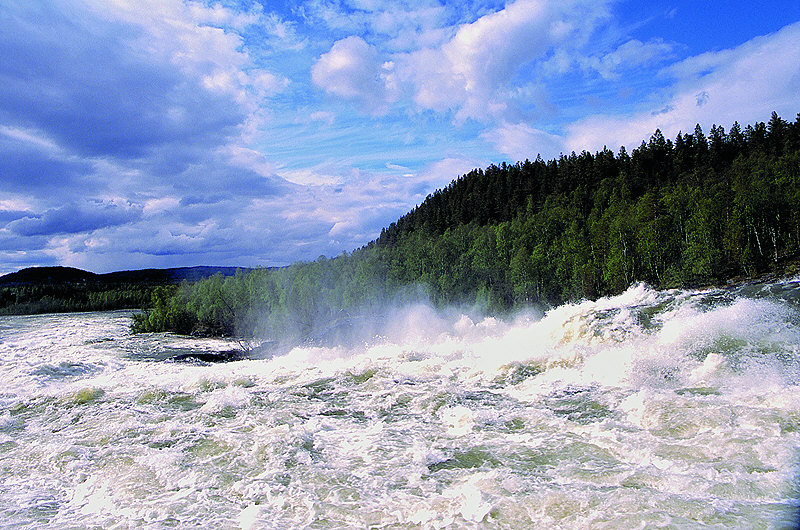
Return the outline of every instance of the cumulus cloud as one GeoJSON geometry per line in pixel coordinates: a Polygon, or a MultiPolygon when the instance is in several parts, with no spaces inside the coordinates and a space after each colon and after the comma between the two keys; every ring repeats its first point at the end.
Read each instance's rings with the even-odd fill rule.
{"type": "Polygon", "coordinates": [[[499,11],[488,14],[471,23],[460,26],[454,37],[440,47],[420,50],[408,55],[405,72],[414,86],[414,99],[420,107],[437,111],[454,110],[458,120],[472,119],[485,120],[503,117],[508,109],[507,96],[501,91],[511,84],[519,69],[532,61],[546,59],[556,45],[578,46],[588,38],[598,21],[607,16],[606,2],[573,1],[554,3],[531,0],[517,0],[499,11]]]}
{"type": "Polygon", "coordinates": [[[773,110],[785,118],[792,119],[797,112],[800,92],[800,22],[785,27],[776,33],[755,38],[735,48],[704,54],[684,60],[666,69],[663,73],[674,78],[671,94],[655,108],[647,108],[636,114],[624,116],[596,115],[579,120],[568,127],[567,149],[599,149],[606,145],[613,148],[623,145],[630,146],[648,137],[658,128],[668,137],[674,137],[680,131],[692,131],[698,122],[707,130],[714,123],[728,127],[735,121],[742,123],[767,120],[773,110]]]}
{"type": "Polygon", "coordinates": [[[636,39],[632,39],[619,46],[613,51],[604,55],[582,58],[581,62],[584,67],[595,70],[605,79],[618,79],[622,70],[633,69],[643,65],[649,65],[672,57],[674,45],[659,39],[654,39],[645,43],[636,39]]]}
{"type": "Polygon", "coordinates": [[[429,193],[429,190],[444,187],[452,181],[476,168],[486,167],[489,163],[488,159],[483,159],[471,157],[466,157],[450,156],[434,162],[421,169],[418,175],[414,178],[415,184],[409,191],[412,198],[419,202],[429,193]]]}
{"type": "Polygon", "coordinates": [[[467,3],[442,4],[435,0],[371,0],[367,1],[311,0],[304,3],[297,9],[310,24],[321,25],[336,31],[341,31],[352,34],[363,34],[375,36],[387,42],[387,47],[395,51],[416,49],[424,44],[431,45],[440,42],[442,37],[447,31],[447,22],[453,18],[458,10],[466,7],[467,3]]]}
{"type": "Polygon", "coordinates": [[[131,204],[118,204],[114,202],[85,201],[80,203],[72,203],[49,209],[42,214],[31,217],[27,216],[8,223],[5,228],[18,235],[30,236],[86,232],[101,228],[129,223],[139,219],[142,212],[142,208],[131,204]]]}
{"type": "Polygon", "coordinates": [[[262,18],[259,7],[254,11],[236,11],[218,4],[207,6],[193,2],[149,0],[115,3],[113,10],[108,8],[108,2],[101,0],[85,0],[96,12],[100,12],[107,20],[123,24],[128,28],[140,28],[140,33],[130,43],[137,49],[145,51],[148,59],[157,58],[170,64],[191,78],[200,79],[206,88],[233,94],[239,103],[257,104],[259,98],[282,89],[289,82],[285,78],[259,68],[255,68],[238,32],[257,24],[262,25],[269,31],[288,38],[287,26],[273,17],[262,18]]]}
{"type": "Polygon", "coordinates": [[[388,106],[396,97],[396,83],[393,71],[394,65],[390,62],[381,62],[376,49],[357,36],[351,36],[336,42],[328,52],[322,55],[311,69],[313,82],[328,93],[351,100],[374,114],[386,113],[388,106]]]}
{"type": "Polygon", "coordinates": [[[335,114],[329,111],[315,111],[310,114],[309,117],[310,120],[315,121],[326,123],[328,125],[332,125],[335,120],[335,114]]]}
{"type": "Polygon", "coordinates": [[[266,245],[274,247],[273,253],[281,252],[283,258],[306,259],[315,257],[321,252],[332,255],[358,248],[379,235],[381,229],[397,219],[423,200],[434,189],[446,185],[460,175],[487,164],[487,160],[464,157],[447,157],[426,165],[416,172],[407,172],[407,168],[389,162],[381,172],[355,171],[345,166],[318,168],[319,173],[305,176],[306,184],[287,197],[256,199],[247,207],[247,213],[239,219],[246,226],[264,226],[262,219],[264,212],[273,212],[281,220],[274,225],[282,227],[274,234],[260,236],[266,245]],[[286,241],[286,245],[271,242],[278,236],[286,241]],[[308,254],[311,249],[318,249],[316,253],[308,254]]]}
{"type": "MultiPolygon", "coordinates": [[[[518,114],[514,87],[516,76],[525,68],[542,68],[565,49],[578,50],[586,43],[600,22],[607,18],[609,1],[571,0],[559,3],[530,0],[517,0],[496,11],[477,10],[478,17],[468,22],[451,25],[453,19],[475,16],[474,6],[468,13],[456,13],[455,7],[436,4],[410,6],[400,2],[358,2],[353,11],[343,10],[338,3],[321,1],[304,4],[304,11],[311,21],[319,21],[334,29],[358,34],[336,41],[331,49],[320,57],[312,69],[312,77],[317,86],[329,93],[352,101],[374,114],[383,114],[402,97],[410,96],[419,109],[445,113],[453,112],[457,122],[473,119],[485,122],[512,119],[518,114]]],[[[636,61],[647,61],[667,45],[653,43],[632,43],[605,57],[596,59],[593,68],[611,76],[619,64],[613,64],[639,53],[648,57],[636,56],[636,61]]],[[[578,59],[567,57],[565,65],[571,64],[578,59]]]]}
{"type": "Polygon", "coordinates": [[[63,263],[95,270],[196,264],[275,265],[358,248],[434,190],[466,172],[507,156],[515,160],[645,138],[658,126],[668,134],[693,128],[695,122],[765,119],[773,109],[788,117],[797,111],[798,25],[738,47],[700,55],[650,74],[685,48],[639,31],[622,37],[609,13],[616,0],[539,0],[444,2],[437,0],[308,0],[293,6],[184,0],[9,2],[0,18],[0,206],[0,267],[63,263]],[[604,104],[604,115],[585,118],[590,98],[593,110],[604,104]],[[567,131],[566,140],[550,133],[567,131]],[[629,88],[629,98],[615,97],[629,88]]]}
{"type": "Polygon", "coordinates": [[[33,214],[28,210],[7,209],[0,207],[0,227],[12,221],[32,216],[33,214]]]}
{"type": "MultiPolygon", "coordinates": [[[[196,233],[192,223],[230,227],[238,209],[252,197],[279,195],[288,192],[288,183],[274,174],[273,167],[262,154],[245,145],[246,136],[263,124],[262,102],[288,87],[287,79],[255,64],[239,33],[262,20],[260,10],[244,12],[179,0],[108,3],[100,0],[68,0],[56,3],[24,2],[5,6],[0,21],[0,77],[3,81],[0,109],[0,195],[21,198],[29,205],[26,209],[3,208],[0,230],[15,246],[45,264],[57,260],[74,260],[79,251],[95,257],[107,252],[123,262],[141,254],[140,249],[156,252],[159,239],[152,237],[154,217],[163,227],[171,223],[174,231],[165,248],[177,248],[173,240],[199,242],[214,230],[196,233]],[[149,246],[135,244],[136,240],[149,241],[149,246]]],[[[3,262],[28,263],[7,251],[2,258],[3,262]]],[[[236,248],[228,238],[227,249],[236,248]]]]}
{"type": "Polygon", "coordinates": [[[5,83],[4,96],[0,102],[0,120],[11,126],[42,130],[60,146],[85,156],[140,157],[153,146],[187,138],[191,135],[206,135],[206,141],[216,142],[243,118],[240,111],[211,93],[186,86],[186,81],[170,63],[155,64],[131,44],[136,31],[107,21],[100,22],[93,13],[75,13],[42,7],[37,4],[18,3],[0,22],[4,36],[0,43],[1,55],[12,59],[1,62],[0,71],[5,83]],[[49,26],[53,31],[32,30],[31,25],[49,26]],[[215,113],[208,112],[209,108],[220,109],[215,113]]]}
{"type": "Polygon", "coordinates": [[[47,193],[55,183],[65,188],[79,184],[85,174],[91,171],[92,165],[89,161],[68,155],[47,138],[46,134],[35,129],[22,129],[5,126],[0,128],[0,173],[2,177],[0,184],[0,190],[6,194],[17,193],[47,193]]]}
{"type": "Polygon", "coordinates": [[[482,137],[494,145],[497,150],[508,155],[515,161],[520,161],[533,158],[539,153],[544,159],[556,158],[563,150],[563,138],[534,128],[524,123],[504,123],[497,128],[483,133],[482,137]]]}
{"type": "Polygon", "coordinates": [[[139,159],[158,149],[180,150],[184,146],[209,148],[230,141],[255,113],[261,100],[283,89],[289,81],[264,69],[255,68],[239,36],[212,25],[216,22],[245,25],[253,22],[252,16],[239,15],[217,6],[208,8],[176,1],[117,3],[75,0],[76,5],[21,3],[7,9],[0,23],[0,53],[8,59],[0,63],[0,73],[4,80],[4,97],[0,99],[0,123],[10,127],[39,130],[59,146],[79,156],[139,159]]]}

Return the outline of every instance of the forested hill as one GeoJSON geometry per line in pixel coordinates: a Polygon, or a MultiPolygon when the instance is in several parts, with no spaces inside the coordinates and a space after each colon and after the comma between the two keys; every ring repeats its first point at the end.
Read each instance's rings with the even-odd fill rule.
{"type": "MultiPolygon", "coordinates": [[[[741,128],[737,122],[726,132],[722,126],[713,126],[707,136],[699,127],[670,141],[659,130],[629,153],[624,147],[616,154],[609,150],[566,155],[546,162],[540,159],[473,170],[427,198],[422,204],[387,228],[373,245],[397,255],[390,261],[413,263],[436,261],[435,254],[420,252],[421,247],[437,248],[444,276],[462,285],[484,290],[499,306],[545,299],[551,303],[618,292],[634,281],[645,281],[660,287],[707,283],[760,273],[797,254],[800,247],[800,188],[797,181],[800,156],[800,116],[791,124],[774,113],[770,120],[741,128]]],[[[439,293],[448,298],[449,287],[439,293]]]]}
{"type": "Polygon", "coordinates": [[[30,267],[0,277],[0,314],[22,314],[139,308],[149,305],[153,290],[159,286],[198,281],[216,275],[231,276],[241,269],[230,267],[212,267],[208,266],[133,270],[99,274],[71,267],[56,266],[52,267],[30,267]]]}
{"type": "Polygon", "coordinates": [[[594,194],[611,184],[617,187],[630,199],[636,200],[646,193],[679,183],[694,186],[719,179],[722,173],[727,172],[738,158],[756,157],[774,159],[797,152],[800,144],[800,113],[794,123],[787,123],[774,112],[768,124],[761,122],[743,128],[736,122],[727,134],[722,126],[713,126],[707,136],[698,124],[692,133],[679,133],[674,141],[665,138],[658,129],[648,141],[644,141],[629,154],[623,146],[617,155],[606,148],[594,154],[585,151],[545,162],[540,157],[511,165],[491,166],[484,170],[476,169],[450,183],[447,187],[430,194],[423,203],[382,231],[378,244],[386,244],[411,231],[422,229],[429,233],[442,234],[446,229],[473,222],[482,225],[508,221],[521,214],[542,209],[549,197],[568,196],[585,218],[596,204],[594,194]]]}
{"type": "Polygon", "coordinates": [[[157,269],[145,269],[121,271],[99,274],[71,267],[56,266],[52,267],[29,267],[15,272],[0,276],[0,285],[37,285],[59,283],[88,283],[107,284],[130,283],[178,283],[182,281],[196,281],[208,278],[216,274],[227,276],[234,275],[237,271],[246,269],[231,267],[200,266],[157,269]]]}
{"type": "Polygon", "coordinates": [[[768,123],[712,127],[707,135],[700,127],[667,140],[659,130],[632,150],[572,153],[550,161],[537,160],[473,170],[430,196],[421,204],[382,232],[379,238],[351,254],[271,271],[257,271],[225,279],[217,277],[172,291],[162,289],[153,295],[153,310],[137,319],[136,330],[203,331],[239,335],[279,335],[293,327],[297,336],[312,337],[319,326],[422,290],[434,304],[469,304],[495,312],[531,304],[551,305],[620,292],[640,280],[657,287],[696,286],[774,271],[793,271],[800,253],[800,115],[791,123],[773,113],[768,123]]]}

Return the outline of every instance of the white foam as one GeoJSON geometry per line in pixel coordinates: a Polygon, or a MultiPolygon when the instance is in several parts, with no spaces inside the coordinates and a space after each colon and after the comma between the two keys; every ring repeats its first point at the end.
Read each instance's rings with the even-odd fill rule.
{"type": "Polygon", "coordinates": [[[436,311],[424,305],[401,311],[380,339],[354,347],[298,347],[272,358],[211,365],[141,361],[131,353],[172,348],[224,351],[231,343],[167,336],[129,336],[124,318],[102,315],[21,318],[0,345],[0,383],[5,384],[0,409],[0,469],[6,469],[2,505],[23,507],[16,517],[22,527],[87,525],[158,526],[171,517],[197,526],[260,527],[421,525],[426,527],[647,526],[684,520],[710,526],[770,526],[791,487],[800,422],[797,318],[789,305],[768,296],[753,300],[724,292],[657,291],[638,284],[619,296],[561,306],[544,314],[505,319],[436,311]],[[51,499],[56,515],[38,516],[41,499],[51,499]]]}

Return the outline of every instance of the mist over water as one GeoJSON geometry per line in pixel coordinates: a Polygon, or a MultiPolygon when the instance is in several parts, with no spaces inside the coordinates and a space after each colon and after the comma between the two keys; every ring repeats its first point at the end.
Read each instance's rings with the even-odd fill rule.
{"type": "Polygon", "coordinates": [[[522,314],[507,320],[434,310],[423,304],[385,311],[389,316],[335,324],[314,343],[257,352],[253,357],[222,363],[202,362],[237,347],[233,342],[172,336],[129,334],[130,312],[0,317],[0,525],[26,528],[216,526],[223,528],[362,527],[630,528],[643,527],[793,528],[796,523],[800,453],[800,284],[799,280],[706,291],[657,291],[638,284],[616,297],[558,307],[543,314],[522,314]]]}

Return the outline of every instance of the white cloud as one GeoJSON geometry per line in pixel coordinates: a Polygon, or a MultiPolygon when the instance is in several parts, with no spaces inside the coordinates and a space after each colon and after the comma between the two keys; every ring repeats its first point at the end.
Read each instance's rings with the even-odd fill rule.
{"type": "Polygon", "coordinates": [[[547,3],[536,0],[517,0],[499,11],[483,16],[474,22],[460,26],[454,37],[439,48],[420,50],[408,55],[403,73],[414,84],[415,100],[420,107],[437,111],[454,110],[458,121],[469,119],[490,120],[504,117],[508,108],[507,95],[501,91],[511,83],[521,67],[535,60],[544,60],[556,45],[578,46],[588,38],[598,21],[607,16],[605,1],[585,1],[577,0],[555,3],[547,3]]]}
{"type": "Polygon", "coordinates": [[[448,157],[430,164],[421,170],[415,180],[422,185],[417,188],[419,190],[415,198],[418,199],[423,198],[432,190],[446,186],[452,181],[474,169],[484,167],[489,164],[487,160],[467,157],[448,157]]]}
{"type": "Polygon", "coordinates": [[[733,49],[707,53],[687,59],[669,68],[664,72],[677,78],[667,99],[650,108],[629,116],[594,115],[576,122],[568,128],[567,146],[569,150],[598,149],[605,145],[613,149],[623,145],[632,146],[647,138],[658,128],[668,137],[675,137],[679,131],[692,131],[697,122],[707,131],[714,123],[728,127],[735,121],[743,123],[768,120],[773,110],[786,119],[792,119],[800,107],[800,22],[785,27],[776,33],[755,38],[733,49]]]}
{"type": "Polygon", "coordinates": [[[8,198],[4,199],[0,199],[0,211],[22,211],[29,210],[31,206],[30,202],[24,198],[8,198]]]}
{"type": "Polygon", "coordinates": [[[380,60],[376,49],[357,36],[352,36],[335,42],[330,51],[322,55],[312,68],[312,79],[315,84],[327,92],[355,102],[374,114],[381,114],[386,112],[390,103],[396,99],[396,86],[393,71],[394,64],[380,60]]]}
{"type": "Polygon", "coordinates": [[[31,145],[44,151],[54,154],[60,151],[58,145],[50,139],[48,139],[43,131],[0,125],[0,134],[4,135],[16,141],[31,145]]]}
{"type": "Polygon", "coordinates": [[[313,111],[309,116],[310,121],[317,121],[326,123],[328,125],[332,125],[335,120],[335,114],[329,111],[313,111]]]}
{"type": "Polygon", "coordinates": [[[307,39],[301,36],[297,33],[295,24],[284,20],[275,14],[271,14],[264,16],[261,25],[271,38],[271,41],[285,49],[299,50],[304,48],[307,44],[307,39]]]}
{"type": "MultiPolygon", "coordinates": [[[[137,40],[137,47],[153,58],[159,57],[172,63],[185,74],[199,80],[207,89],[232,95],[238,103],[247,105],[249,111],[254,111],[261,99],[278,92],[288,85],[287,79],[259,68],[253,68],[251,59],[241,36],[236,32],[262,22],[260,10],[240,12],[219,5],[205,6],[198,2],[185,2],[177,0],[142,0],[135,2],[109,2],[102,0],[84,0],[100,15],[110,20],[141,28],[145,33],[137,40]]],[[[273,20],[272,25],[278,24],[273,20]]]]}
{"type": "Polygon", "coordinates": [[[338,32],[373,36],[386,43],[387,48],[396,51],[406,51],[416,49],[423,45],[431,46],[440,44],[449,31],[446,23],[456,9],[462,8],[461,4],[455,5],[443,5],[435,0],[379,0],[366,2],[357,0],[345,1],[312,0],[303,3],[299,10],[310,24],[323,25],[338,32]]]}
{"type": "Polygon", "coordinates": [[[0,261],[21,264],[70,263],[94,270],[191,264],[272,265],[358,248],[432,192],[472,169],[488,165],[499,153],[516,160],[609,143],[646,138],[657,127],[690,130],[696,121],[766,119],[773,108],[787,118],[797,111],[798,31],[757,39],[740,48],[705,54],[677,63],[652,79],[653,65],[682,49],[656,39],[620,40],[613,23],[605,26],[611,0],[526,0],[447,2],[436,0],[311,0],[277,15],[261,7],[234,7],[228,2],[181,0],[61,0],[57,3],[11,2],[0,19],[0,44],[8,60],[1,61],[0,134],[0,248],[0,261]],[[602,106],[630,83],[632,98],[668,81],[672,86],[634,114],[590,117],[568,129],[570,142],[549,133],[586,112],[589,96],[602,106]],[[340,114],[340,101],[320,102],[324,95],[347,102],[373,116],[340,114]]]}
{"type": "Polygon", "coordinates": [[[581,60],[584,67],[596,70],[601,76],[607,79],[618,79],[621,70],[628,70],[643,65],[665,60],[671,56],[674,46],[658,38],[644,43],[638,40],[634,39],[628,41],[621,45],[612,52],[598,57],[588,57],[581,60]]]}
{"type": "Polygon", "coordinates": [[[310,25],[321,23],[330,28],[337,30],[349,32],[355,32],[363,28],[364,21],[363,16],[353,13],[341,8],[339,2],[326,0],[309,0],[304,2],[297,8],[300,15],[310,25]]]}
{"type": "Polygon", "coordinates": [[[275,178],[275,168],[261,152],[248,148],[236,145],[228,145],[221,149],[219,153],[222,157],[227,157],[229,163],[233,166],[251,170],[265,178],[275,178]]]}
{"type": "Polygon", "coordinates": [[[524,123],[503,123],[500,127],[486,132],[480,135],[486,140],[493,144],[498,151],[508,155],[515,161],[520,161],[533,158],[539,153],[545,160],[557,157],[563,150],[563,138],[540,130],[535,129],[524,123]]]}
{"type": "Polygon", "coordinates": [[[385,166],[387,169],[399,171],[404,172],[405,175],[412,175],[414,174],[408,173],[410,170],[408,167],[390,162],[385,162],[385,166]]]}
{"type": "MultiPolygon", "coordinates": [[[[317,249],[304,257],[312,258],[320,253],[333,254],[358,248],[379,235],[381,229],[405,214],[435,189],[446,185],[457,177],[478,167],[484,167],[488,161],[461,157],[449,157],[428,165],[417,172],[390,162],[384,164],[390,172],[377,172],[349,170],[345,167],[320,167],[307,171],[281,171],[282,176],[295,182],[304,182],[290,195],[272,198],[254,199],[238,219],[251,219],[245,223],[254,226],[294,227],[285,236],[289,242],[306,243],[304,249],[317,249]],[[265,223],[264,215],[280,217],[265,223]],[[395,171],[403,172],[402,176],[396,176],[395,171]]],[[[302,259],[303,255],[299,250],[295,259],[302,259]]]]}
{"type": "Polygon", "coordinates": [[[27,216],[8,223],[5,228],[16,234],[30,236],[90,232],[99,228],[122,225],[136,221],[142,216],[142,207],[125,202],[88,200],[75,203],[69,203],[47,210],[41,214],[33,217],[27,216]]]}
{"type": "Polygon", "coordinates": [[[152,199],[146,201],[143,208],[143,214],[148,217],[153,215],[171,211],[180,205],[180,199],[173,197],[161,197],[152,199]]]}
{"type": "Polygon", "coordinates": [[[308,168],[285,170],[280,171],[281,176],[290,182],[303,186],[314,185],[338,185],[342,183],[343,179],[341,175],[335,173],[335,168],[331,168],[329,164],[322,165],[308,168]]]}

